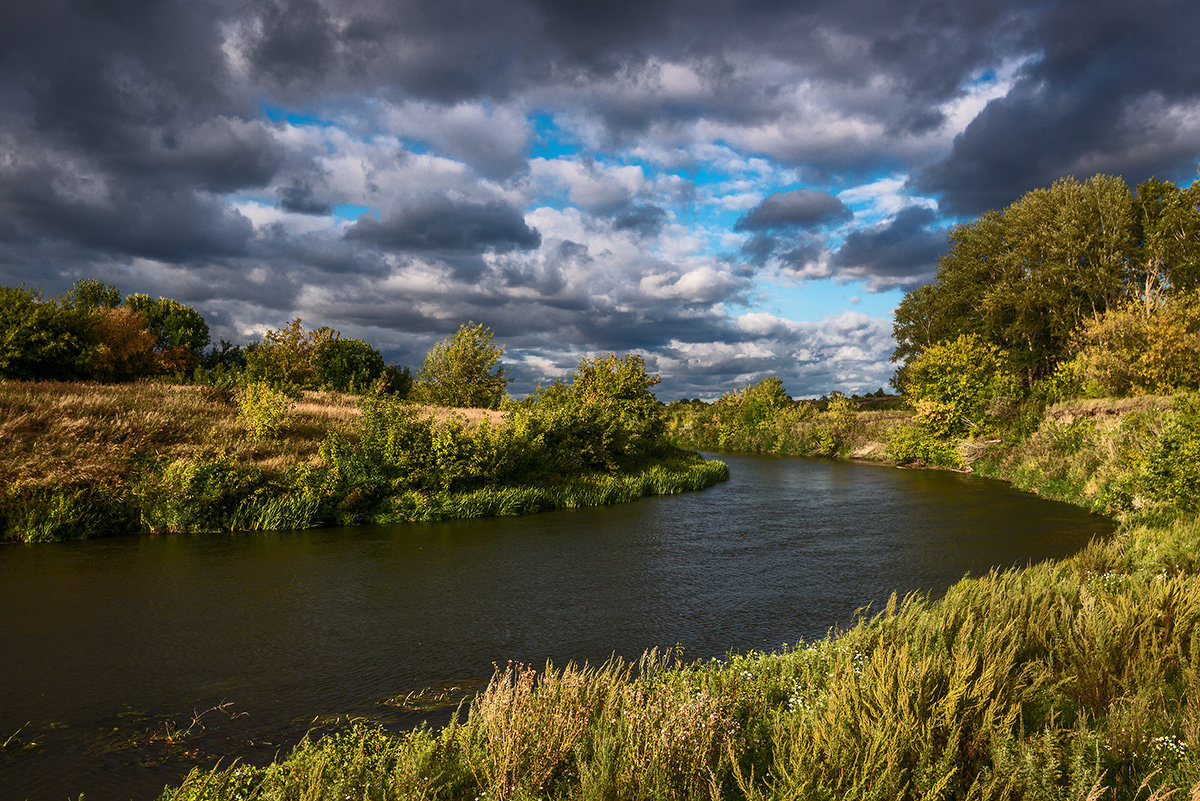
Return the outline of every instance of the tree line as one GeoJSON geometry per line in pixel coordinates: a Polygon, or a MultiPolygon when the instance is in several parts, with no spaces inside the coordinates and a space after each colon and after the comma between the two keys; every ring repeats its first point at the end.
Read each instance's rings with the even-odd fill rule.
{"type": "Polygon", "coordinates": [[[892,449],[898,461],[954,463],[945,443],[1002,430],[1017,440],[1034,430],[1047,404],[1072,398],[1164,394],[1200,389],[1200,180],[1185,188],[1153,179],[1131,191],[1121,179],[1100,174],[1084,182],[1069,178],[1030,192],[1011,205],[954,228],[934,282],[907,293],[897,310],[893,329],[897,345],[892,361],[902,362],[893,381],[915,412],[913,422],[892,449]]]}
{"type": "Polygon", "coordinates": [[[911,390],[910,367],[932,346],[969,336],[1003,353],[1003,360],[1027,391],[1094,342],[1106,339],[1099,322],[1109,311],[1150,320],[1163,309],[1195,303],[1194,294],[1200,286],[1200,180],[1185,188],[1153,178],[1132,191],[1121,178],[1099,174],[1083,183],[1069,177],[1030,192],[1003,210],[989,212],[952,230],[934,282],[907,293],[895,312],[894,333],[897,347],[891,360],[900,364],[895,383],[898,389],[911,390]]]}
{"type": "Polygon", "coordinates": [[[223,385],[260,383],[292,395],[304,389],[360,393],[372,388],[437,406],[499,408],[507,385],[507,371],[500,362],[502,351],[489,327],[469,322],[431,349],[416,377],[408,367],[387,363],[379,351],[366,341],[345,337],[329,326],[307,329],[299,317],[278,328],[265,331],[261,341],[240,345],[223,340],[211,348],[208,322],[193,308],[170,298],[136,294],[123,296],[117,288],[93,278],[84,278],[62,297],[46,299],[38,288],[0,286],[0,379],[119,382],[153,379],[223,385]]]}

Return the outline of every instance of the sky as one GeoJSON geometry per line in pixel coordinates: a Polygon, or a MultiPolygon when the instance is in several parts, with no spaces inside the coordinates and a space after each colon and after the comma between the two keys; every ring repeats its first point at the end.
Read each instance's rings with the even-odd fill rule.
{"type": "Polygon", "coordinates": [[[794,397],[874,391],[892,377],[891,313],[905,291],[932,280],[949,228],[1064,176],[1121,175],[1133,186],[1151,176],[1190,184],[1200,159],[1200,4],[1192,0],[928,0],[729,0],[42,0],[0,4],[0,284],[38,287],[53,297],[83,276],[187,303],[203,313],[217,338],[243,344],[296,317],[372,343],[390,360],[417,368],[429,346],[469,320],[491,326],[511,371],[510,392],[520,396],[600,352],[639,353],[662,379],[659,398],[711,397],[774,373],[794,397]]]}

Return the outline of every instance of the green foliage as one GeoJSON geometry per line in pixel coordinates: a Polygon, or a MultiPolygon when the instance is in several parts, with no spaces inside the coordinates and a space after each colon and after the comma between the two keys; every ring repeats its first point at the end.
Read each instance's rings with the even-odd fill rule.
{"type": "Polygon", "coordinates": [[[1118,414],[1096,414],[1096,403],[1102,411],[1112,408],[1114,401],[1078,401],[1053,408],[1026,438],[1013,442],[972,464],[973,471],[981,475],[1007,480],[1017,488],[1105,513],[1144,515],[1148,512],[1170,514],[1173,509],[1149,497],[1142,474],[1171,414],[1163,409],[1163,401],[1143,399],[1128,403],[1118,414]]]}
{"type": "Polygon", "coordinates": [[[1139,487],[1150,502],[1174,510],[1193,512],[1200,510],[1200,398],[1180,396],[1173,401],[1174,409],[1167,415],[1161,432],[1142,460],[1136,477],[1139,487]]]}
{"type": "Polygon", "coordinates": [[[142,314],[146,327],[155,340],[160,372],[169,375],[175,373],[189,373],[197,367],[210,339],[209,327],[203,317],[192,308],[170,298],[160,297],[153,299],[144,294],[131,294],[124,299],[124,306],[142,314]]]}
{"type": "Polygon", "coordinates": [[[264,334],[262,342],[245,349],[246,373],[247,380],[264,382],[294,395],[303,389],[316,388],[315,373],[312,360],[314,351],[322,342],[340,337],[338,332],[327,327],[321,327],[308,331],[299,317],[279,329],[268,329],[264,334]]]}
{"type": "Polygon", "coordinates": [[[776,379],[769,378],[727,394],[711,405],[700,403],[675,403],[666,410],[670,439],[681,447],[700,449],[720,449],[840,458],[885,458],[884,444],[893,438],[895,427],[911,416],[900,411],[862,410],[859,405],[873,401],[856,401],[836,392],[819,401],[790,401],[776,379]]]}
{"type": "Polygon", "coordinates": [[[209,328],[202,316],[192,308],[172,299],[163,297],[153,298],[144,294],[131,294],[125,298],[123,305],[144,315],[147,329],[155,336],[157,349],[164,352],[176,348],[182,348],[198,356],[209,343],[209,328]]]}
{"type": "Polygon", "coordinates": [[[127,500],[122,493],[95,486],[51,486],[23,485],[19,482],[0,491],[0,540],[15,540],[32,543],[75,540],[110,534],[127,532],[134,522],[129,519],[127,500]]]}
{"type": "Polygon", "coordinates": [[[288,422],[292,412],[293,401],[286,393],[263,381],[250,381],[238,388],[235,395],[238,408],[238,417],[247,432],[259,439],[269,440],[279,438],[288,422]]]}
{"type": "MultiPolygon", "coordinates": [[[[910,362],[931,345],[969,334],[1008,353],[1013,367],[1027,388],[1074,355],[1076,334],[1087,321],[1096,319],[1109,308],[1132,299],[1150,303],[1164,293],[1189,291],[1200,278],[1200,183],[1183,190],[1155,180],[1140,186],[1136,198],[1119,178],[1100,175],[1083,182],[1063,178],[1050,187],[1032,191],[1002,211],[991,212],[950,231],[948,253],[941,258],[935,283],[908,293],[897,309],[894,333],[898,345],[893,360],[910,362]]],[[[898,386],[907,387],[902,366],[898,386]]]]}
{"type": "Polygon", "coordinates": [[[980,433],[995,422],[988,410],[1000,399],[1017,393],[1017,381],[1009,371],[1005,354],[973,335],[963,335],[954,340],[935,344],[909,365],[906,381],[908,400],[916,410],[918,422],[937,437],[949,437],[980,433]]]}
{"type": "Polygon", "coordinates": [[[0,379],[45,380],[74,380],[85,376],[93,344],[93,335],[89,312],[53,301],[43,301],[40,291],[17,287],[0,286],[0,379]]]}
{"type": "Polygon", "coordinates": [[[924,425],[914,423],[899,427],[886,446],[886,454],[898,464],[953,468],[961,466],[961,460],[953,442],[936,436],[924,425]]]}
{"type": "Polygon", "coordinates": [[[75,308],[90,312],[105,309],[113,309],[121,304],[121,294],[117,288],[93,278],[84,278],[76,281],[68,296],[66,303],[75,308]]]}
{"type": "Polygon", "coordinates": [[[140,514],[141,525],[146,530],[157,532],[209,532],[229,530],[233,527],[234,514],[241,504],[265,487],[265,477],[260,469],[237,464],[224,454],[212,458],[191,460],[187,459],[173,461],[146,475],[134,491],[140,514]]]}
{"type": "Polygon", "coordinates": [[[383,392],[402,398],[407,398],[411,393],[414,381],[412,373],[408,367],[395,364],[387,364],[381,376],[385,383],[382,388],[383,392]]]}
{"type": "Polygon", "coordinates": [[[429,352],[413,386],[412,397],[419,402],[436,405],[466,408],[498,408],[507,384],[506,369],[499,363],[504,349],[495,343],[492,330],[480,324],[469,322],[462,325],[453,336],[436,344],[429,352]]]}
{"type": "Polygon", "coordinates": [[[1180,389],[1193,389],[1200,386],[1200,290],[1172,295],[1158,303],[1150,304],[1138,301],[1113,309],[1085,326],[1080,336],[1081,350],[1076,359],[1076,367],[1085,383],[1095,385],[1095,394],[1113,395],[1146,394],[1169,394],[1180,389]]]}
{"type": "Polygon", "coordinates": [[[320,341],[313,349],[311,359],[316,384],[322,389],[353,393],[365,391],[385,372],[385,363],[378,351],[364,341],[335,337],[320,341]]]}
{"type": "Polygon", "coordinates": [[[215,372],[220,371],[235,372],[244,370],[246,365],[245,353],[242,347],[222,339],[219,344],[206,352],[201,358],[201,368],[206,372],[215,372]]]}
{"type": "Polygon", "coordinates": [[[570,384],[558,383],[538,389],[528,400],[514,407],[512,414],[537,436],[549,463],[562,472],[599,469],[614,472],[646,459],[662,450],[665,425],[658,403],[650,389],[660,381],[659,376],[647,374],[644,358],[635,355],[604,354],[593,359],[584,358],[570,375],[570,384]]]}
{"type": "Polygon", "coordinates": [[[1130,263],[1130,280],[1139,289],[1133,294],[1145,302],[1153,302],[1168,291],[1191,292],[1200,286],[1200,182],[1194,182],[1189,188],[1182,188],[1165,181],[1152,179],[1139,186],[1135,203],[1136,215],[1133,239],[1140,244],[1140,258],[1130,263]]]}
{"type": "Polygon", "coordinates": [[[770,376],[755,383],[749,383],[738,389],[724,394],[714,405],[714,412],[720,421],[723,441],[736,432],[753,432],[772,420],[780,410],[791,406],[791,400],[778,376],[770,376]]]}

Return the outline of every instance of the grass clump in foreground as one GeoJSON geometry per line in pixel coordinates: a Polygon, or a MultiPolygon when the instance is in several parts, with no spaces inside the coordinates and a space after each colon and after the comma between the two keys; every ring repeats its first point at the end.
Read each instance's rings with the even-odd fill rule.
{"type": "Polygon", "coordinates": [[[892,601],[878,614],[808,646],[687,665],[673,655],[649,654],[633,665],[616,659],[602,666],[533,669],[513,664],[499,670],[462,718],[438,730],[425,727],[395,735],[364,725],[300,745],[284,761],[262,768],[238,766],[191,774],[162,801],[201,799],[894,799],[943,798],[1002,799],[1165,798],[1200,781],[1200,524],[1178,521],[1168,526],[1128,527],[1112,541],[1094,543],[1073,558],[961,581],[936,603],[917,596],[892,601]]]}

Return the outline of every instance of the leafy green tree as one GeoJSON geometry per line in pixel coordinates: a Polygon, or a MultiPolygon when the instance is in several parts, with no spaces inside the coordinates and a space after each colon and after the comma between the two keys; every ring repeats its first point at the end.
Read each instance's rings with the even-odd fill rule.
{"type": "Polygon", "coordinates": [[[335,338],[323,339],[314,347],[311,360],[316,382],[320,388],[344,392],[363,392],[386,370],[384,360],[377,350],[363,340],[335,338]]]}
{"type": "Polygon", "coordinates": [[[1200,286],[1200,181],[1193,182],[1189,188],[1180,188],[1169,182],[1153,179],[1139,185],[1135,204],[1136,218],[1132,236],[1139,248],[1138,258],[1129,262],[1129,278],[1134,290],[1131,294],[1144,302],[1153,303],[1169,291],[1188,292],[1200,286]]]}
{"type": "Polygon", "coordinates": [[[116,287],[93,278],[85,278],[77,280],[68,295],[67,304],[79,309],[90,311],[115,308],[121,304],[121,294],[116,287]]]}
{"type": "Polygon", "coordinates": [[[85,376],[94,342],[91,319],[88,313],[56,301],[44,301],[40,291],[23,287],[0,287],[0,378],[32,380],[76,380],[85,376]]]}
{"type": "Polygon", "coordinates": [[[499,363],[504,349],[495,343],[492,330],[480,324],[469,322],[462,325],[453,336],[434,345],[427,355],[413,386],[412,399],[428,404],[464,408],[498,408],[507,384],[507,370],[499,363]]]}
{"type": "Polygon", "coordinates": [[[414,381],[411,370],[406,366],[395,364],[386,364],[381,378],[386,382],[383,388],[384,393],[401,398],[406,398],[410,395],[414,381]]]}
{"type": "Polygon", "coordinates": [[[226,340],[222,339],[217,346],[210,348],[201,358],[201,366],[207,371],[230,371],[243,370],[246,365],[246,358],[242,347],[226,340]]]}
{"type": "Polygon", "coordinates": [[[954,340],[934,344],[911,363],[906,384],[908,401],[915,408],[917,421],[936,436],[949,437],[980,433],[994,421],[993,410],[1000,400],[1014,396],[1018,388],[1018,381],[1010,370],[1005,353],[974,335],[962,335],[954,340]]]}
{"type": "Polygon", "coordinates": [[[203,317],[192,308],[172,299],[163,297],[153,298],[144,294],[133,294],[125,297],[124,306],[143,314],[147,329],[155,338],[163,372],[190,371],[197,366],[210,340],[210,329],[203,317]]]}
{"type": "MultiPolygon", "coordinates": [[[[1072,356],[1076,333],[1086,320],[1094,319],[1129,293],[1129,263],[1137,257],[1134,199],[1127,186],[1117,177],[1098,175],[1083,183],[1064,178],[1050,187],[1032,191],[1002,211],[989,213],[950,231],[948,252],[939,260],[939,272],[933,284],[910,293],[899,305],[894,333],[898,346],[893,357],[898,361],[912,360],[932,344],[970,333],[1006,352],[1027,387],[1053,371],[1056,365],[1072,356]]],[[[902,373],[897,382],[904,388],[907,379],[902,373]]]]}
{"type": "Polygon", "coordinates": [[[313,353],[322,342],[340,337],[339,333],[332,328],[322,327],[308,331],[299,317],[278,329],[268,329],[264,334],[262,342],[245,350],[247,380],[267,383],[273,387],[289,393],[297,393],[302,389],[317,388],[312,360],[313,353]]]}

